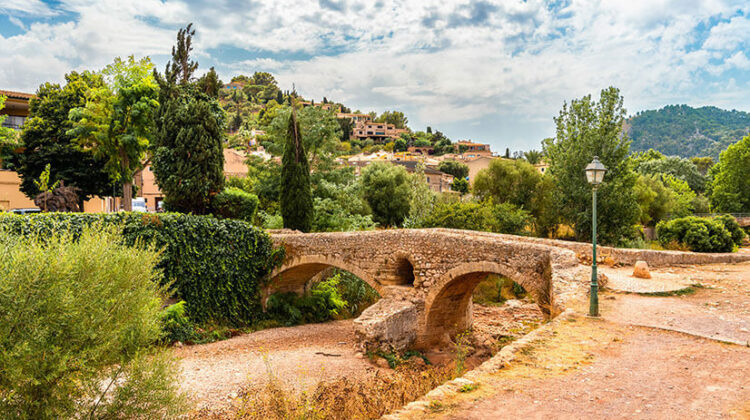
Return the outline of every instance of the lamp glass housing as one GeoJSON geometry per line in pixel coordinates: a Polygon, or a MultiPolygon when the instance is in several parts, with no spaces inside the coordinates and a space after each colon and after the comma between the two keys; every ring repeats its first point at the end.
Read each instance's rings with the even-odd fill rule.
{"type": "Polygon", "coordinates": [[[596,186],[602,183],[604,175],[607,170],[604,166],[598,159],[599,158],[595,156],[592,162],[586,166],[585,171],[588,182],[593,185],[596,186]]]}

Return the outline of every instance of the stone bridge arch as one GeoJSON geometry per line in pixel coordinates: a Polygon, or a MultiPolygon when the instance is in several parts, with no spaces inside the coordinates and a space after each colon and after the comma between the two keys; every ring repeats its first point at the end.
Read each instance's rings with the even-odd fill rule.
{"type": "Polygon", "coordinates": [[[347,271],[358,277],[364,281],[374,289],[382,296],[383,292],[383,286],[368,273],[356,264],[331,255],[317,254],[310,254],[308,255],[298,255],[286,260],[281,266],[272,272],[264,294],[266,297],[275,292],[292,292],[299,293],[303,291],[306,284],[310,280],[316,275],[328,268],[336,268],[347,271]]]}
{"type": "Polygon", "coordinates": [[[550,279],[549,258],[540,260],[534,270],[519,271],[515,268],[505,264],[489,261],[470,262],[461,264],[449,270],[439,279],[426,296],[421,330],[422,334],[417,337],[418,344],[423,347],[428,347],[445,342],[460,332],[469,329],[472,323],[472,295],[477,285],[489,275],[496,274],[509,278],[519,284],[529,293],[545,315],[549,315],[549,311],[552,305],[550,289],[550,279]]]}

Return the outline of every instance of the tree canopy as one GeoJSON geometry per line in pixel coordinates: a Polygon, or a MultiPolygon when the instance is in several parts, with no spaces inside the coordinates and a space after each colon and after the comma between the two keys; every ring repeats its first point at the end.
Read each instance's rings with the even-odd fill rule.
{"type": "Polygon", "coordinates": [[[720,155],[719,162],[709,170],[713,178],[710,190],[710,202],[712,211],[732,213],[743,212],[750,212],[750,134],[738,142],[730,146],[720,155]]]}
{"type": "Polygon", "coordinates": [[[63,181],[65,185],[78,188],[80,200],[84,201],[95,195],[102,196],[118,195],[113,193],[115,185],[105,169],[106,159],[95,156],[92,150],[83,150],[75,144],[73,135],[68,132],[74,127],[69,118],[70,109],[86,106],[86,91],[104,86],[102,75],[86,71],[82,73],[74,72],[65,75],[66,85],[47,83],[40,86],[30,103],[29,116],[24,124],[21,136],[23,151],[18,157],[18,165],[16,169],[22,179],[21,190],[32,199],[40,192],[35,183],[48,164],[53,163],[50,175],[51,181],[63,181]]]}
{"type": "Polygon", "coordinates": [[[630,166],[628,158],[630,141],[622,130],[625,113],[622,96],[617,88],[611,87],[601,91],[600,98],[597,102],[588,95],[565,104],[556,119],[556,137],[543,142],[545,155],[550,165],[549,172],[556,178],[558,208],[565,221],[573,226],[577,240],[591,240],[592,205],[591,200],[592,188],[585,176],[584,169],[596,155],[607,169],[603,183],[599,188],[598,213],[599,238],[604,243],[615,244],[634,235],[634,226],[639,220],[640,212],[635,196],[634,187],[637,177],[630,166]]]}
{"type": "Polygon", "coordinates": [[[365,167],[362,171],[361,177],[364,196],[373,211],[373,219],[380,224],[386,226],[400,226],[410,212],[410,202],[412,193],[410,188],[409,175],[403,166],[382,162],[376,162],[365,167]]]}

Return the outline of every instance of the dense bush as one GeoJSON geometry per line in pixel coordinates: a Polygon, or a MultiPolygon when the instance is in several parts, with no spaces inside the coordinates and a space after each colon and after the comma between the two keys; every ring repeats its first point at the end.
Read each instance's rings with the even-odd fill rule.
{"type": "Polygon", "coordinates": [[[0,418],[39,419],[66,418],[174,418],[184,401],[178,392],[175,362],[151,346],[161,337],[160,308],[165,289],[159,285],[159,274],[155,267],[160,255],[152,248],[122,246],[118,232],[112,227],[97,226],[79,230],[77,239],[66,233],[38,237],[13,235],[0,231],[0,392],[0,418]]]}
{"type": "Polygon", "coordinates": [[[164,339],[165,343],[184,342],[188,342],[192,340],[196,337],[195,327],[187,315],[186,310],[186,305],[185,301],[181,301],[167,307],[162,311],[161,318],[162,328],[165,334],[164,339]]]}
{"type": "Polygon", "coordinates": [[[438,227],[484,231],[513,234],[523,234],[531,221],[530,215],[525,211],[509,203],[504,203],[493,205],[490,201],[480,202],[466,202],[457,201],[438,203],[423,224],[423,227],[438,227]]]}
{"type": "Polygon", "coordinates": [[[241,189],[232,187],[229,187],[214,197],[211,204],[213,214],[225,218],[245,220],[251,222],[253,219],[259,203],[258,197],[252,194],[246,192],[241,189]]]}
{"type": "Polygon", "coordinates": [[[347,306],[347,302],[343,300],[338,290],[339,278],[335,276],[313,286],[308,292],[301,296],[291,292],[285,293],[276,293],[271,295],[268,300],[266,306],[268,314],[271,318],[287,326],[305,323],[314,323],[327,321],[333,319],[343,309],[347,306]]]}
{"type": "Polygon", "coordinates": [[[663,221],[658,224],[656,229],[659,241],[663,247],[672,248],[676,246],[684,246],[695,252],[730,252],[734,249],[735,244],[730,233],[724,226],[723,222],[716,219],[700,218],[691,216],[667,221],[663,221]]]}
{"type": "Polygon", "coordinates": [[[728,214],[716,216],[714,219],[721,222],[725,228],[730,234],[734,243],[738,246],[742,245],[743,240],[745,236],[745,233],[737,221],[734,217],[728,214]]]}
{"type": "Polygon", "coordinates": [[[269,236],[259,229],[239,220],[219,220],[212,217],[180,214],[168,214],[154,215],[138,213],[96,214],[67,213],[24,215],[0,215],[0,226],[4,226],[16,233],[47,235],[55,231],[80,233],[83,227],[99,221],[107,225],[123,225],[124,244],[132,245],[141,242],[152,243],[158,248],[163,250],[158,266],[164,272],[164,281],[172,283],[176,296],[186,301],[188,315],[196,322],[213,321],[234,325],[246,325],[256,319],[260,314],[259,284],[270,271],[280,255],[273,249],[269,236]]]}

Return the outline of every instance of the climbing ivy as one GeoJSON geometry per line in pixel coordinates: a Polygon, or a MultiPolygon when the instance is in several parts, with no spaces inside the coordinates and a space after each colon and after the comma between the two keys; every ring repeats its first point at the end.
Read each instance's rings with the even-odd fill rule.
{"type": "Polygon", "coordinates": [[[124,243],[131,246],[146,243],[153,243],[162,253],[158,267],[163,273],[163,281],[171,284],[175,296],[186,302],[188,315],[196,322],[215,322],[231,325],[247,325],[261,317],[260,288],[263,281],[283,256],[283,249],[274,250],[269,236],[263,231],[243,221],[230,219],[220,220],[212,217],[170,213],[157,215],[137,213],[95,214],[71,213],[51,213],[47,214],[25,215],[0,214],[0,227],[16,234],[48,236],[53,232],[68,232],[75,236],[79,235],[83,227],[98,223],[121,226],[124,243]]]}

